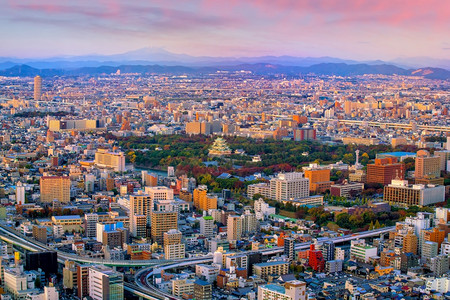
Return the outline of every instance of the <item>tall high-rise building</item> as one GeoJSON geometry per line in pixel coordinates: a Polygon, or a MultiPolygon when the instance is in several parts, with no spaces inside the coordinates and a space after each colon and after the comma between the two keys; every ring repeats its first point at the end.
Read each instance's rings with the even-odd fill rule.
{"type": "Polygon", "coordinates": [[[425,230],[424,229],[421,233],[423,236],[423,241],[429,241],[437,243],[440,250],[441,246],[441,245],[445,238],[446,234],[447,233],[443,230],[440,230],[436,227],[431,229],[425,230]]]}
{"type": "Polygon", "coordinates": [[[40,178],[40,201],[44,203],[51,203],[55,199],[62,203],[66,203],[70,202],[70,190],[71,184],[70,177],[66,176],[44,176],[40,178]]]}
{"type": "Polygon", "coordinates": [[[214,236],[214,220],[212,216],[205,216],[200,219],[200,234],[204,236],[205,237],[210,238],[214,236]]]}
{"type": "Polygon", "coordinates": [[[88,213],[84,215],[85,221],[85,233],[86,237],[91,238],[95,238],[97,233],[97,229],[96,225],[99,220],[99,218],[98,214],[94,213],[88,213]]]}
{"type": "Polygon", "coordinates": [[[415,255],[417,255],[418,245],[418,237],[411,231],[410,231],[404,236],[403,243],[403,247],[402,249],[404,253],[412,253],[415,255]]]}
{"type": "Polygon", "coordinates": [[[320,167],[312,163],[309,167],[304,167],[303,169],[305,178],[308,178],[310,182],[310,191],[316,193],[320,193],[324,192],[330,188],[333,183],[330,179],[330,172],[331,172],[329,168],[320,167]]]}
{"type": "Polygon", "coordinates": [[[429,152],[425,150],[418,150],[415,163],[415,178],[418,179],[429,177],[438,178],[440,177],[441,165],[441,158],[438,156],[431,156],[429,152]]]}
{"type": "Polygon", "coordinates": [[[34,78],[34,100],[41,100],[42,94],[42,79],[39,75],[34,78]]]}
{"type": "Polygon", "coordinates": [[[156,211],[151,212],[151,237],[153,241],[161,245],[163,242],[163,234],[168,231],[172,229],[178,229],[178,212],[156,211]]]}
{"type": "Polygon", "coordinates": [[[310,188],[309,179],[303,177],[303,173],[299,172],[292,172],[290,173],[280,173],[277,177],[270,180],[270,185],[271,199],[279,201],[286,201],[288,200],[305,198],[309,197],[309,192],[310,188]]]}
{"type": "Polygon", "coordinates": [[[295,243],[295,239],[291,238],[285,238],[284,241],[284,253],[282,254],[286,255],[289,260],[290,261],[296,260],[295,259],[295,249],[294,247],[295,243]]]}
{"type": "Polygon", "coordinates": [[[401,162],[401,163],[397,162],[397,158],[389,157],[388,158],[376,159],[374,163],[367,165],[367,178],[366,183],[378,183],[384,185],[390,184],[393,179],[399,179],[403,180],[405,175],[405,164],[401,162]]]}
{"type": "Polygon", "coordinates": [[[330,241],[326,241],[328,242],[324,242],[322,246],[322,251],[324,259],[327,261],[335,260],[335,246],[334,242],[330,241]]]}
{"type": "Polygon", "coordinates": [[[217,197],[209,195],[208,195],[206,186],[200,186],[196,189],[194,189],[193,193],[193,197],[194,207],[199,210],[206,211],[210,209],[217,209],[217,197]]]}
{"type": "Polygon", "coordinates": [[[123,278],[123,274],[117,272],[110,268],[103,265],[96,265],[89,268],[89,295],[92,299],[97,300],[115,300],[124,299],[123,278]]]}
{"type": "Polygon", "coordinates": [[[16,186],[16,204],[22,205],[20,204],[25,204],[25,185],[21,182],[19,181],[16,186]]]}
{"type": "Polygon", "coordinates": [[[150,222],[152,207],[153,202],[151,196],[140,191],[139,193],[130,196],[130,233],[134,236],[142,236],[142,221],[142,216],[145,216],[146,220],[145,225],[150,224],[150,222]]]}
{"type": "Polygon", "coordinates": [[[227,219],[227,238],[229,241],[236,240],[240,240],[242,235],[242,220],[240,216],[234,215],[229,215],[227,219]]]}
{"type": "Polygon", "coordinates": [[[83,298],[89,296],[89,265],[78,265],[77,268],[77,286],[78,292],[77,294],[79,299],[85,299],[83,298]]]}
{"type": "Polygon", "coordinates": [[[74,261],[65,260],[65,265],[63,269],[63,284],[64,288],[69,289],[73,289],[78,286],[77,285],[77,269],[74,261]]]}

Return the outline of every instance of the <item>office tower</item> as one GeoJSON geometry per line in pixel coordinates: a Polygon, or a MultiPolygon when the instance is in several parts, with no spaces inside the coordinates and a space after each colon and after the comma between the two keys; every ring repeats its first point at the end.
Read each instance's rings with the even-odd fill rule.
{"type": "Polygon", "coordinates": [[[441,162],[441,158],[438,156],[431,156],[429,152],[425,150],[418,150],[415,163],[415,179],[428,178],[426,177],[433,178],[439,178],[440,176],[441,162]]]}
{"type": "Polygon", "coordinates": [[[115,300],[124,299],[123,278],[123,274],[117,272],[110,268],[103,265],[97,265],[89,267],[89,296],[96,300],[115,300]]]}
{"type": "Polygon", "coordinates": [[[309,197],[309,179],[303,177],[303,173],[297,172],[293,172],[289,173],[282,173],[278,174],[278,177],[271,179],[270,182],[271,199],[279,201],[286,201],[288,200],[305,198],[309,197]]]}
{"type": "Polygon", "coordinates": [[[205,186],[200,186],[196,189],[194,189],[193,193],[193,197],[194,207],[199,210],[206,211],[210,209],[217,209],[217,197],[213,196],[207,194],[207,187],[205,186]]]}
{"type": "Polygon", "coordinates": [[[283,254],[287,256],[288,260],[291,261],[295,260],[295,239],[291,238],[285,238],[284,241],[284,250],[283,254]]]}
{"type": "Polygon", "coordinates": [[[367,183],[378,183],[384,185],[390,184],[392,180],[396,179],[403,180],[405,175],[405,163],[398,163],[397,158],[391,157],[387,157],[389,158],[375,159],[375,163],[367,165],[367,183]]]}
{"type": "Polygon", "coordinates": [[[58,266],[57,261],[57,252],[47,251],[45,252],[32,252],[26,253],[26,270],[36,270],[39,268],[46,273],[46,276],[49,276],[51,274],[57,274],[57,270],[58,266]]]}
{"type": "Polygon", "coordinates": [[[65,263],[63,270],[63,287],[67,289],[73,289],[78,286],[77,281],[77,268],[75,262],[73,261],[66,260],[65,263]]]}
{"type": "Polygon", "coordinates": [[[42,243],[45,244],[47,243],[47,227],[43,226],[41,226],[33,225],[32,230],[32,234],[33,238],[42,243]]]}
{"type": "Polygon", "coordinates": [[[55,199],[62,203],[66,203],[70,202],[70,190],[71,184],[70,177],[66,176],[44,176],[40,178],[40,201],[44,203],[52,203],[55,199]]]}
{"type": "Polygon", "coordinates": [[[89,296],[89,271],[90,265],[78,265],[77,268],[77,290],[78,288],[77,294],[79,299],[83,299],[85,297],[89,296]]]}
{"type": "Polygon", "coordinates": [[[214,220],[212,216],[205,216],[201,218],[200,219],[200,234],[204,236],[205,237],[210,238],[214,236],[214,220]]]}
{"type": "Polygon", "coordinates": [[[418,237],[411,231],[409,231],[404,237],[403,242],[403,246],[402,251],[405,253],[412,253],[415,255],[417,255],[418,245],[418,237]]]}
{"type": "Polygon", "coordinates": [[[41,100],[42,94],[42,79],[39,75],[34,78],[34,100],[41,100]]]}
{"type": "Polygon", "coordinates": [[[242,235],[242,220],[240,216],[234,215],[229,215],[227,219],[227,238],[229,241],[240,240],[242,235]]]}
{"type": "Polygon", "coordinates": [[[19,181],[16,185],[16,204],[22,205],[20,204],[25,204],[25,187],[23,183],[19,181]]]}
{"type": "Polygon", "coordinates": [[[205,281],[199,279],[194,282],[194,298],[197,300],[211,300],[212,298],[212,285],[209,283],[205,281]]]}
{"type": "Polygon", "coordinates": [[[411,185],[408,184],[408,181],[404,180],[392,180],[392,183],[384,187],[383,201],[387,202],[392,205],[419,206],[425,206],[437,203],[443,202],[445,199],[445,186],[426,186],[421,184],[411,185]]]}
{"type": "Polygon", "coordinates": [[[163,242],[163,234],[168,231],[172,229],[178,229],[178,212],[155,211],[151,213],[151,237],[153,241],[161,245],[163,242]]]}
{"type": "Polygon", "coordinates": [[[99,220],[99,218],[98,214],[94,213],[88,213],[84,215],[85,221],[85,233],[86,237],[91,238],[95,238],[96,236],[96,225],[99,220]]]}
{"type": "Polygon", "coordinates": [[[330,241],[327,241],[323,243],[322,248],[323,256],[326,261],[336,260],[335,259],[335,246],[334,242],[330,241]]]}
{"type": "Polygon", "coordinates": [[[142,185],[145,186],[154,187],[158,185],[158,177],[157,175],[153,173],[149,173],[148,171],[143,171],[141,172],[142,178],[142,185]]]}
{"type": "Polygon", "coordinates": [[[145,225],[150,224],[151,213],[152,209],[153,201],[149,194],[145,194],[140,190],[138,194],[134,194],[130,196],[130,231],[131,235],[136,236],[142,236],[142,216],[145,216],[145,225]]]}
{"type": "Polygon", "coordinates": [[[305,178],[308,178],[310,182],[310,191],[316,193],[321,193],[326,191],[330,189],[332,183],[333,183],[330,179],[330,169],[328,168],[319,167],[317,164],[312,164],[308,167],[303,168],[305,178]]]}
{"type": "Polygon", "coordinates": [[[111,152],[107,149],[98,149],[96,153],[95,154],[95,158],[94,162],[96,166],[103,168],[110,168],[117,172],[124,172],[125,170],[125,156],[123,152],[111,152]]]}

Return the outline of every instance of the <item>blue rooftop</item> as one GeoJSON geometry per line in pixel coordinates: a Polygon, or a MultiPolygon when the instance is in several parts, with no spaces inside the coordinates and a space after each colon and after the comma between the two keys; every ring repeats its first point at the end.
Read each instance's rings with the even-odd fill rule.
{"type": "Polygon", "coordinates": [[[266,288],[272,291],[279,292],[277,293],[285,294],[285,288],[283,286],[272,284],[268,284],[264,286],[266,288]]]}
{"type": "Polygon", "coordinates": [[[254,266],[261,266],[259,267],[272,266],[281,264],[285,264],[288,262],[280,261],[271,261],[273,262],[269,262],[254,264],[254,266]]]}

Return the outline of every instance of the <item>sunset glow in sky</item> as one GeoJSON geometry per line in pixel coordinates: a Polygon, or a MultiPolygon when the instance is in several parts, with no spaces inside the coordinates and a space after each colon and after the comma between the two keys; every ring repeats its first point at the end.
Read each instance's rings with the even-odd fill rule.
{"type": "Polygon", "coordinates": [[[437,58],[450,58],[450,4],[448,0],[228,0],[191,0],[187,1],[153,0],[142,1],[134,0],[0,0],[0,56],[29,57],[47,57],[61,55],[114,54],[146,47],[160,47],[172,52],[200,56],[254,56],[267,55],[328,56],[352,59],[393,59],[399,57],[427,56],[437,58]]]}

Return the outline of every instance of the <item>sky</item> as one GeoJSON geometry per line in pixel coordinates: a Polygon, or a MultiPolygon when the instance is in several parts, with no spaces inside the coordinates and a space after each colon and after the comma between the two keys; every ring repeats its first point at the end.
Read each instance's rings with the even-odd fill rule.
{"type": "Polygon", "coordinates": [[[359,60],[381,59],[386,60],[402,57],[415,57],[450,58],[450,5],[448,0],[182,0],[74,0],[0,0],[0,56],[28,58],[39,58],[65,55],[116,54],[147,47],[161,48],[171,52],[200,56],[241,56],[284,55],[321,57],[327,56],[359,60]]]}

